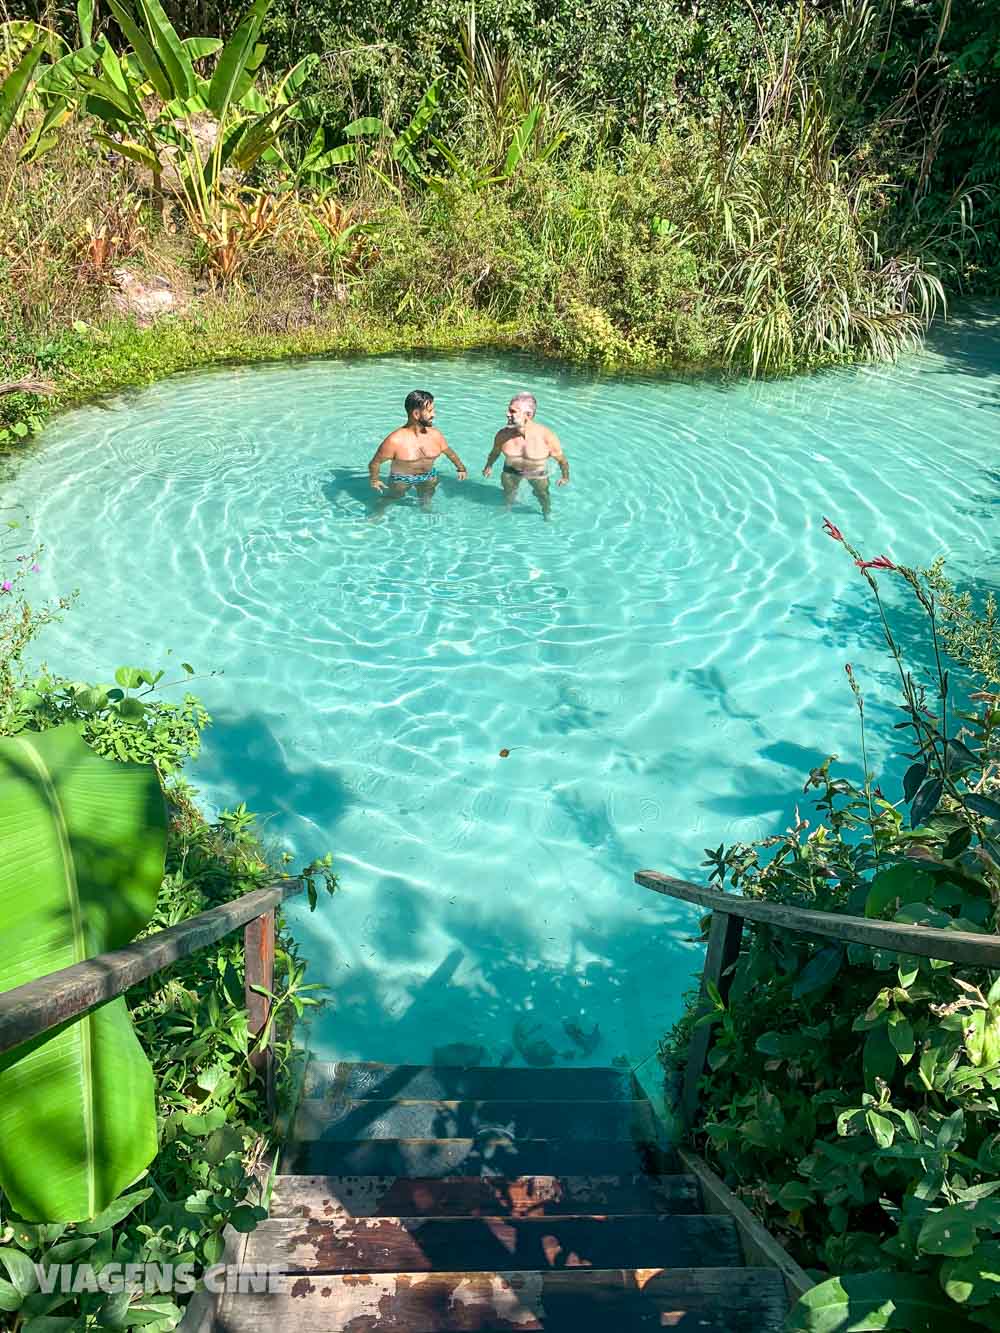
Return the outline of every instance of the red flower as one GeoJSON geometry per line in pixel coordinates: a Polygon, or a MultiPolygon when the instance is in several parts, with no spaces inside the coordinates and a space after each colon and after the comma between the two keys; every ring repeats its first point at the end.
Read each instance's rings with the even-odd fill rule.
{"type": "Polygon", "coordinates": [[[832,538],[843,543],[845,539],[837,526],[832,523],[829,519],[824,517],[823,522],[823,530],[832,538]]]}
{"type": "Polygon", "coordinates": [[[867,561],[858,559],[855,563],[860,569],[865,570],[873,568],[884,570],[897,571],[897,567],[886,555],[880,555],[873,560],[867,561]]]}

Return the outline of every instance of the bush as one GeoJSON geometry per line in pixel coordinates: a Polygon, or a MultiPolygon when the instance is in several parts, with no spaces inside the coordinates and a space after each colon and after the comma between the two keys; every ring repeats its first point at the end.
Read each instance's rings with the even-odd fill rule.
{"type": "MultiPolygon", "coordinates": [[[[159,1152],[148,1171],[97,1220],[85,1225],[25,1224],[0,1197],[0,1263],[23,1284],[31,1265],[78,1261],[100,1270],[103,1264],[191,1264],[196,1272],[221,1260],[225,1226],[247,1233],[267,1214],[257,1204],[261,1158],[273,1146],[271,1120],[250,1057],[255,1045],[245,1010],[243,936],[238,931],[131,989],[126,996],[141,1041],[153,1066],[156,1082],[159,1152]]],[[[69,607],[70,600],[36,611],[25,596],[36,552],[22,562],[8,554],[0,599],[0,735],[76,722],[91,747],[108,758],[154,764],[163,781],[170,815],[165,873],[149,935],[287,875],[287,858],[270,855],[258,836],[254,814],[241,805],[209,823],[194,804],[194,794],[180,776],[185,761],[196,755],[209,717],[192,693],[175,704],[154,693],[167,687],[161,671],[119,667],[114,682],[94,685],[52,676],[26,677],[22,656],[52,616],[69,607]]],[[[60,1286],[52,1295],[16,1288],[0,1279],[0,1306],[14,1321],[53,1314],[82,1328],[142,1325],[158,1333],[174,1328],[184,1313],[170,1296],[140,1291],[71,1293],[60,1286]]],[[[316,986],[304,984],[305,966],[279,915],[276,943],[273,1018],[279,1101],[291,1098],[295,1023],[315,1001],[316,986]]],[[[328,858],[304,869],[313,904],[318,886],[335,889],[328,858]]],[[[191,667],[183,666],[179,684],[192,678],[191,667]]]]}
{"type": "MultiPolygon", "coordinates": [[[[697,1140],[737,1192],[764,1217],[802,1264],[841,1277],[807,1297],[791,1326],[819,1330],[829,1304],[859,1320],[862,1309],[912,1298],[914,1313],[884,1324],[850,1323],[850,1327],[960,1327],[1000,1325],[1000,1197],[1000,977],[977,968],[821,940],[753,924],[726,1004],[715,1001],[710,1071],[704,1080],[697,1140]]],[[[834,773],[831,758],[811,773],[804,790],[816,792],[821,821],[814,829],[802,818],[783,835],[710,853],[711,877],[754,898],[828,911],[995,936],[1000,896],[1000,695],[973,686],[967,698],[955,687],[940,656],[941,604],[951,608],[947,641],[963,671],[974,665],[989,618],[979,618],[936,570],[925,576],[881,558],[869,563],[847,545],[871,587],[903,688],[900,727],[910,749],[902,799],[888,798],[870,772],[861,787],[834,773]],[[917,682],[903,664],[871,569],[883,569],[909,590],[929,620],[936,664],[930,688],[917,682]]],[[[666,1064],[679,1063],[694,1020],[690,1010],[663,1048],[666,1064]]],[[[864,700],[852,667],[846,669],[859,711],[865,755],[864,700]]]]}

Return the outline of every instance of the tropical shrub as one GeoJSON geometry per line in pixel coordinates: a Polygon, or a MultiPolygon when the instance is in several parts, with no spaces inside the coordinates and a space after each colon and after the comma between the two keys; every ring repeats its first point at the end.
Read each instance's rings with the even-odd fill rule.
{"type": "MultiPolygon", "coordinates": [[[[237,932],[131,989],[119,1005],[130,1013],[155,1082],[157,1154],[145,1171],[138,1162],[130,1180],[99,1214],[76,1222],[30,1221],[13,1206],[23,1198],[0,1192],[0,1313],[2,1327],[56,1331],[144,1325],[160,1333],[175,1327],[183,1313],[177,1294],[142,1290],[112,1278],[98,1291],[87,1285],[89,1268],[99,1275],[107,1264],[190,1264],[195,1274],[222,1258],[226,1225],[249,1232],[266,1213],[260,1206],[262,1159],[273,1146],[271,1121],[249,1056],[269,1036],[274,1040],[279,1105],[291,1099],[296,1021],[317,1003],[315,985],[304,983],[305,966],[279,915],[275,955],[275,996],[268,1032],[252,1038],[244,1005],[243,933],[237,932]],[[70,1265],[72,1278],[49,1293],[41,1288],[36,1267],[70,1265]]],[[[208,823],[194,803],[194,794],[179,775],[185,760],[196,753],[209,716],[192,694],[176,705],[156,693],[168,687],[161,671],[119,667],[114,682],[94,685],[25,671],[23,651],[59,606],[36,614],[25,594],[32,569],[11,555],[8,562],[18,570],[0,606],[12,608],[18,634],[0,641],[0,680],[8,683],[0,715],[0,745],[45,750],[69,733],[81,737],[87,765],[107,765],[107,772],[160,774],[169,813],[165,859],[146,932],[155,932],[288,874],[287,857],[276,858],[261,844],[253,814],[241,805],[208,823]]],[[[304,869],[311,901],[335,884],[328,858],[304,869]]],[[[20,1141],[26,1185],[52,1187],[31,1177],[35,1159],[25,1159],[20,1141]]],[[[20,1048],[4,1059],[5,1079],[17,1071],[20,1048]]],[[[120,1122],[132,1133],[137,1122],[132,1112],[120,1122]]],[[[192,679],[192,667],[182,664],[180,684],[192,679]]]]}
{"type": "MultiPolygon", "coordinates": [[[[735,1190],[768,1221],[796,1258],[819,1274],[837,1274],[801,1301],[790,1326],[803,1329],[1000,1327],[1000,972],[822,940],[754,924],[737,965],[727,1003],[716,998],[708,1073],[702,1083],[697,1141],[735,1190]]],[[[865,561],[831,523],[827,530],[858,563],[874,597],[903,694],[897,726],[910,758],[901,794],[887,793],[869,765],[863,693],[853,666],[846,669],[862,726],[863,784],[835,774],[832,757],[811,772],[804,789],[815,793],[821,821],[814,827],[802,816],[785,834],[709,852],[710,877],[749,896],[809,908],[994,936],[1000,924],[1000,697],[974,675],[993,612],[978,616],[937,569],[924,575],[882,557],[865,561]],[[896,580],[927,617],[932,647],[931,684],[924,684],[904,663],[874,570],[896,580]],[[942,636],[959,666],[949,668],[942,653],[942,636]]],[[[694,1016],[691,1010],[663,1047],[667,1064],[679,1061],[694,1016]]]]}

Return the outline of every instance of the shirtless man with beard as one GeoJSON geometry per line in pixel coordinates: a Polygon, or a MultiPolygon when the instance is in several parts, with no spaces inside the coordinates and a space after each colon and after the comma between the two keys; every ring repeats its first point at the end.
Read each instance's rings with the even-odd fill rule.
{"type": "Polygon", "coordinates": [[[377,512],[382,512],[386,503],[402,498],[412,485],[422,505],[428,506],[439,481],[435,464],[443,455],[455,466],[460,482],[467,478],[467,469],[447,443],[441,432],[434,428],[434,398],[428,391],[414,390],[405,398],[406,424],[391,432],[383,441],[369,463],[369,478],[372,489],[384,493],[377,512]],[[379,478],[380,466],[387,461],[391,462],[387,482],[379,478]]]}
{"type": "Polygon", "coordinates": [[[562,471],[557,484],[561,487],[570,481],[568,461],[554,432],[533,419],[538,406],[535,397],[523,391],[514,396],[508,407],[507,426],[498,432],[483,471],[484,477],[489,477],[494,463],[503,455],[504,463],[501,480],[507,508],[511,508],[522,478],[528,481],[540,505],[544,518],[549,518],[550,500],[547,461],[553,457],[562,471]]]}

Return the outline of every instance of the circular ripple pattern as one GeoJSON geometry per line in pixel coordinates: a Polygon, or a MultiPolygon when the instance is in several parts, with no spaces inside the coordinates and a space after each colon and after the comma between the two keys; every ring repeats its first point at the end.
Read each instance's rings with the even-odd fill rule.
{"type": "MultiPolygon", "coordinates": [[[[859,770],[856,718],[841,666],[851,660],[865,691],[873,741],[890,745],[893,684],[861,581],[819,524],[827,514],[867,551],[922,564],[943,553],[955,577],[981,591],[998,583],[996,438],[1000,437],[1000,321],[983,315],[952,329],[931,350],[902,363],[767,385],[595,379],[519,358],[390,358],[278,366],[186,377],[63,417],[19,467],[4,502],[24,505],[46,547],[41,591],[81,590],[80,602],[40,645],[52,666],[102,679],[117,665],[192,661],[215,724],[193,778],[214,807],[242,800],[267,815],[266,835],[303,857],[334,850],[343,891],[313,916],[296,911],[303,946],[337,1002],[313,1034],[313,1047],[331,1056],[427,1061],[456,1041],[481,1047],[481,1059],[642,1060],[675,1016],[699,955],[689,940],[697,913],[636,889],[631,875],[643,865],[698,878],[705,848],[786,828],[808,769],[834,751],[859,770]],[[436,393],[440,425],[470,470],[459,484],[448,466],[429,513],[410,499],[378,513],[365,464],[413,386],[436,393]],[[527,386],[566,445],[574,480],[553,492],[549,524],[527,490],[506,514],[496,472],[488,482],[480,471],[510,395],[527,386]],[[590,1032],[598,1024],[601,1045],[584,1057],[568,1028],[590,1032]]],[[[904,613],[898,630],[906,651],[922,660],[918,621],[904,613]]],[[[884,782],[899,782],[900,759],[886,748],[874,756],[884,782]]]]}
{"type": "Polygon", "coordinates": [[[145,475],[167,481],[223,481],[232,470],[247,466],[254,456],[254,445],[249,433],[226,419],[227,414],[199,406],[197,410],[176,415],[172,407],[154,412],[145,404],[141,420],[121,420],[109,433],[106,442],[125,475],[145,475]]]}

